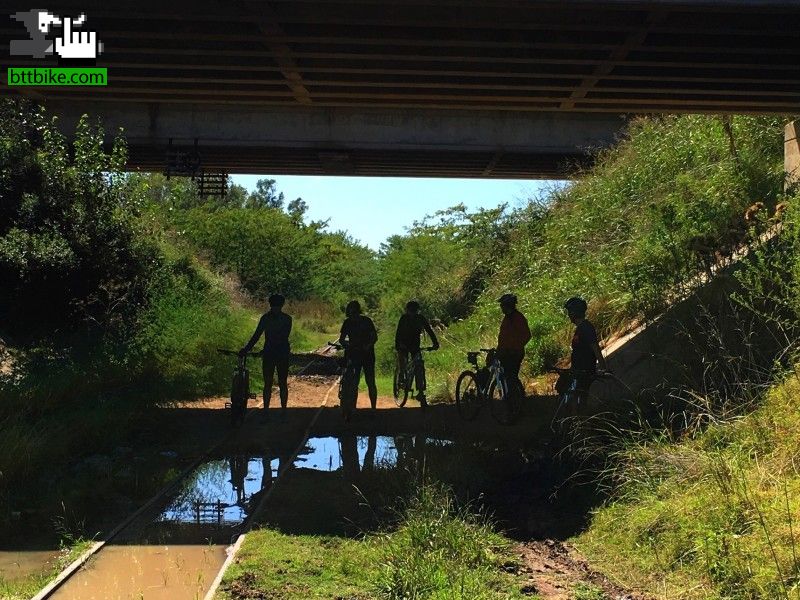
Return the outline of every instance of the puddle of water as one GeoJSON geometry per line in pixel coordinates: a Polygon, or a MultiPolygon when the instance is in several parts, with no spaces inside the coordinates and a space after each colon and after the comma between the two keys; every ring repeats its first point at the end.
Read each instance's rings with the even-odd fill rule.
{"type": "Polygon", "coordinates": [[[54,563],[59,554],[56,550],[33,551],[23,551],[11,550],[9,551],[0,551],[0,578],[10,581],[21,579],[33,574],[38,574],[49,564],[54,563]]]}
{"type": "Polygon", "coordinates": [[[225,560],[225,547],[217,545],[142,546],[107,546],[61,588],[52,595],[53,600],[176,600],[202,598],[225,560]]]}
{"type": "Polygon", "coordinates": [[[278,475],[278,459],[271,460],[261,457],[240,456],[210,461],[201,466],[189,477],[179,493],[161,514],[158,520],[169,522],[228,525],[243,522],[252,508],[251,501],[260,491],[267,488],[278,475]]]}
{"type": "Polygon", "coordinates": [[[308,438],[305,451],[301,453],[295,463],[296,467],[322,471],[353,470],[361,470],[378,467],[392,467],[412,455],[418,456],[426,446],[439,446],[452,445],[453,441],[434,438],[428,438],[420,436],[352,436],[308,438]]]}
{"type": "MultiPolygon", "coordinates": [[[[225,548],[234,533],[233,526],[243,523],[276,479],[285,458],[274,458],[265,450],[265,455],[239,454],[206,462],[193,472],[164,508],[128,528],[112,543],[103,548],[86,567],[72,577],[53,597],[60,600],[125,599],[181,600],[202,597],[225,559],[225,548]]],[[[352,497],[352,487],[348,482],[383,468],[394,468],[423,456],[426,450],[443,447],[452,442],[416,436],[353,436],[310,438],[293,465],[286,484],[277,488],[277,504],[299,521],[321,519],[321,523],[338,521],[361,508],[361,501],[352,497]]],[[[280,517],[279,511],[271,510],[272,516],[280,517]]]]}
{"type": "Polygon", "coordinates": [[[198,467],[185,481],[177,493],[160,512],[135,522],[90,560],[86,566],[68,580],[52,597],[61,600],[123,599],[150,600],[187,600],[203,597],[226,558],[225,549],[234,535],[233,526],[242,523],[258,502],[262,491],[269,487],[277,474],[278,461],[267,458],[235,455],[228,458],[211,460],[198,467]]]}

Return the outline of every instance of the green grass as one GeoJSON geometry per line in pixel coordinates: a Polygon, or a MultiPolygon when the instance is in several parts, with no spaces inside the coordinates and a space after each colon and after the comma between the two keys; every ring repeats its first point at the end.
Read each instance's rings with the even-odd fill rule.
{"type": "Polygon", "coordinates": [[[581,582],[576,585],[573,590],[573,600],[609,600],[609,597],[604,593],[602,589],[594,585],[581,582]]]}
{"type": "Polygon", "coordinates": [[[249,533],[237,560],[226,573],[223,598],[246,598],[245,589],[260,594],[249,597],[299,599],[303,598],[326,599],[338,597],[369,598],[370,580],[375,577],[377,568],[375,552],[371,545],[361,541],[335,537],[313,536],[290,536],[266,528],[249,533]]]}
{"type": "Polygon", "coordinates": [[[465,509],[456,507],[450,493],[440,486],[427,485],[422,487],[402,512],[398,525],[387,532],[370,533],[359,539],[306,535],[290,536],[271,529],[259,529],[248,534],[238,559],[226,573],[220,597],[231,599],[253,597],[296,599],[307,598],[352,598],[480,600],[521,598],[521,581],[512,573],[516,567],[510,552],[510,542],[492,530],[488,522],[465,509]]]}
{"type": "Polygon", "coordinates": [[[617,499],[595,513],[590,529],[576,539],[578,547],[604,571],[625,584],[671,599],[800,598],[800,472],[796,466],[800,439],[800,378],[793,376],[770,391],[762,407],[739,420],[714,426],[680,444],[652,443],[631,445],[618,458],[617,479],[623,482],[617,499]]]}

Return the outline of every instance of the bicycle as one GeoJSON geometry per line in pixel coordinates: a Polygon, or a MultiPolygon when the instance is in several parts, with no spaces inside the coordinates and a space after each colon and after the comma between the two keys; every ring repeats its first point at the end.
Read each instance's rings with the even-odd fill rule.
{"type": "MultiPolygon", "coordinates": [[[[397,407],[403,407],[406,403],[408,398],[414,386],[417,374],[420,374],[420,378],[422,383],[422,389],[416,390],[418,395],[425,392],[426,385],[424,361],[422,353],[425,351],[434,351],[433,347],[422,348],[412,354],[410,360],[406,359],[403,370],[401,366],[400,356],[399,352],[395,368],[393,378],[393,394],[397,407]]],[[[421,403],[423,407],[428,403],[421,403]]]]}
{"type": "MultiPolygon", "coordinates": [[[[345,422],[349,422],[356,405],[358,393],[358,381],[356,378],[356,368],[351,358],[341,358],[339,361],[339,369],[337,374],[339,378],[338,395],[343,418],[345,422]]],[[[333,342],[328,342],[327,345],[340,351],[345,349],[344,345],[333,342]]]]}
{"type": "Polygon", "coordinates": [[[520,414],[523,390],[519,388],[515,391],[510,391],[502,365],[496,355],[495,349],[481,349],[467,353],[467,361],[475,367],[475,371],[465,370],[460,374],[456,384],[456,403],[459,414],[465,421],[475,420],[483,403],[489,403],[491,415],[500,424],[507,425],[513,422],[520,414]],[[487,353],[486,366],[482,369],[478,367],[478,355],[482,352],[487,353]]]}
{"type": "Polygon", "coordinates": [[[609,371],[592,372],[552,367],[546,371],[570,378],[568,386],[560,392],[557,388],[559,402],[551,422],[551,431],[556,432],[556,423],[562,410],[568,406],[574,404],[576,415],[580,416],[583,407],[592,404],[603,406],[616,402],[623,402],[633,395],[630,389],[622,381],[609,371]]]}
{"type": "Polygon", "coordinates": [[[247,358],[261,356],[261,353],[249,353],[242,355],[237,351],[222,349],[218,349],[218,353],[228,356],[236,356],[238,360],[233,372],[230,401],[225,403],[225,408],[230,410],[230,418],[232,426],[237,427],[242,425],[246,415],[248,399],[256,400],[256,393],[250,393],[249,384],[249,371],[246,364],[247,358]]]}

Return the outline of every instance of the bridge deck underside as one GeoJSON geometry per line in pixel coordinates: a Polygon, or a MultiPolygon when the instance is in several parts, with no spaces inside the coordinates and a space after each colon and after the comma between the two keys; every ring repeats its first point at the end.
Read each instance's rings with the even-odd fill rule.
{"type": "MultiPolygon", "coordinates": [[[[204,105],[319,109],[497,111],[518,113],[557,112],[632,114],[658,112],[719,112],[790,114],[800,112],[800,2],[793,0],[593,0],[401,1],[379,0],[240,0],[236,2],[136,2],[135,10],[126,4],[87,0],[54,4],[50,9],[63,14],[87,13],[87,23],[106,43],[99,65],[108,67],[111,84],[101,89],[38,88],[27,93],[34,98],[62,103],[139,103],[145,105],[204,105]]],[[[534,152],[507,156],[507,173],[522,176],[536,170],[551,171],[575,158],[568,153],[558,158],[542,153],[537,167],[534,152]],[[529,169],[509,165],[532,160],[529,169]]],[[[414,157],[385,153],[350,161],[368,172],[387,175],[392,164],[414,167],[414,157]]],[[[450,172],[481,176],[490,162],[484,156],[460,157],[442,152],[437,161],[453,160],[450,172]]],[[[25,31],[0,15],[0,34],[6,39],[24,37],[25,31]]],[[[312,170],[312,161],[301,159],[302,150],[294,164],[285,155],[286,169],[312,170]]],[[[280,154],[280,148],[266,144],[247,159],[259,164],[255,157],[280,154]]],[[[42,64],[14,57],[14,66],[42,64]]],[[[315,148],[304,152],[320,163],[315,148]]],[[[141,164],[146,164],[146,146],[141,146],[141,164]]],[[[7,56],[7,42],[0,54],[7,56]]]]}

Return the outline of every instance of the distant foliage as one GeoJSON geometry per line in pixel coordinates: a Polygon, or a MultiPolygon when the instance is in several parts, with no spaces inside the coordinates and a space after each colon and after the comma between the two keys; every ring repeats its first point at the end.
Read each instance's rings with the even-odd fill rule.
{"type": "Polygon", "coordinates": [[[427,315],[447,323],[466,316],[477,298],[503,258],[514,220],[506,205],[470,213],[462,204],[426,217],[412,226],[405,235],[396,235],[389,238],[381,249],[381,267],[384,283],[383,312],[400,311],[408,300],[415,299],[419,301],[427,315]]]}
{"type": "Polygon", "coordinates": [[[376,306],[382,290],[376,254],[343,232],[327,232],[327,222],[306,221],[307,203],[300,198],[284,203],[283,193],[277,191],[274,180],[260,180],[258,189],[247,198],[245,189],[233,184],[224,198],[200,197],[194,184],[185,178],[174,178],[168,181],[158,174],[134,176],[130,184],[146,195],[155,219],[165,224],[218,269],[234,273],[251,296],[260,302],[272,293],[281,293],[291,300],[319,299],[337,312],[352,298],[360,299],[368,307],[376,306]]]}

